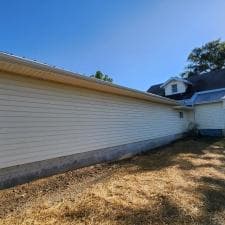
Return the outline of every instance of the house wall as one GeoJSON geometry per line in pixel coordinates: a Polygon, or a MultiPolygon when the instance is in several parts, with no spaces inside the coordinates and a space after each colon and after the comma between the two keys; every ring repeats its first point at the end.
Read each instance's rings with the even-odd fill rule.
{"type": "MultiPolygon", "coordinates": [[[[21,173],[28,173],[27,177],[32,178],[28,171],[32,171],[31,167],[34,162],[45,162],[44,164],[36,164],[33,170],[39,170],[43,166],[48,166],[57,167],[63,161],[65,165],[65,159],[61,158],[61,161],[47,162],[45,160],[59,159],[59,157],[70,157],[69,158],[71,164],[78,162],[82,157],[82,163],[77,165],[81,166],[105,160],[118,159],[116,150],[120,149],[118,155],[122,158],[124,153],[128,154],[130,149],[130,155],[167,143],[179,137],[182,133],[186,131],[188,120],[188,116],[184,111],[184,119],[179,118],[179,113],[169,105],[154,103],[148,101],[90,90],[77,87],[39,80],[21,76],[0,73],[0,168],[7,168],[0,170],[0,183],[4,181],[10,186],[10,180],[14,179],[14,183],[18,183],[23,181],[15,181],[15,176],[21,176],[21,173]],[[98,152],[98,159],[89,152],[104,149],[104,153],[98,152]],[[90,155],[83,155],[76,158],[76,154],[83,154],[87,153],[90,155]],[[132,145],[132,143],[141,143],[138,145],[132,145]],[[27,168],[22,165],[31,165],[27,168]],[[84,163],[85,158],[89,161],[84,163]],[[107,152],[107,148],[111,153],[107,152]]],[[[42,176],[40,171],[35,176],[42,176]]],[[[47,176],[48,174],[47,170],[43,170],[47,176]]],[[[70,168],[66,165],[64,168],[70,168]]]]}
{"type": "Polygon", "coordinates": [[[187,127],[190,128],[190,123],[195,123],[194,113],[191,109],[191,111],[187,111],[186,113],[187,119],[187,127]]]}
{"type": "Polygon", "coordinates": [[[176,94],[172,92],[172,86],[173,84],[177,84],[177,93],[183,93],[185,92],[187,87],[186,84],[180,81],[172,81],[168,83],[165,87],[165,94],[166,96],[176,94]]]}
{"type": "Polygon", "coordinates": [[[214,136],[213,134],[220,133],[224,132],[225,126],[225,109],[222,102],[218,102],[216,103],[212,103],[197,105],[195,105],[195,121],[198,125],[198,127],[203,134],[210,134],[210,133],[214,136]]]}

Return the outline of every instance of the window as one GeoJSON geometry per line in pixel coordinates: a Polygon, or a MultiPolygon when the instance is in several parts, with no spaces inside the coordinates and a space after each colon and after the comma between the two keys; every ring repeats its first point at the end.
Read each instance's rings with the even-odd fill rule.
{"type": "Polygon", "coordinates": [[[170,87],[172,87],[172,93],[176,93],[177,91],[177,84],[174,84],[170,87]]]}
{"type": "Polygon", "coordinates": [[[179,112],[179,117],[182,118],[184,117],[183,112],[179,112]]]}

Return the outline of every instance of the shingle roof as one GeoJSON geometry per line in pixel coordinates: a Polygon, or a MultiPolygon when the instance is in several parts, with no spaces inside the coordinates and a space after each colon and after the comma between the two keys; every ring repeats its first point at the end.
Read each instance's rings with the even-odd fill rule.
{"type": "MultiPolygon", "coordinates": [[[[207,73],[200,75],[196,75],[189,78],[186,80],[192,83],[192,85],[189,85],[185,93],[172,95],[167,97],[172,99],[179,100],[187,99],[191,98],[194,94],[194,93],[202,91],[225,88],[225,69],[221,70],[207,73]]],[[[155,85],[154,85],[149,88],[147,92],[160,95],[161,96],[165,96],[164,91],[164,89],[160,87],[163,83],[155,85]]]]}

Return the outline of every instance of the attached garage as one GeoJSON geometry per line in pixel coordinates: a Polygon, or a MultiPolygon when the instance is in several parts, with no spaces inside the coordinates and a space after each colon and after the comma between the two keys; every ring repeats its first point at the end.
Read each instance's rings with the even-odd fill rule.
{"type": "Polygon", "coordinates": [[[0,181],[0,187],[11,186],[35,178],[45,176],[67,170],[100,162],[119,159],[166,144],[182,136],[188,126],[188,115],[184,110],[184,116],[180,119],[179,112],[173,108],[178,105],[175,101],[161,97],[89,78],[41,64],[1,53],[0,58],[0,181]]]}

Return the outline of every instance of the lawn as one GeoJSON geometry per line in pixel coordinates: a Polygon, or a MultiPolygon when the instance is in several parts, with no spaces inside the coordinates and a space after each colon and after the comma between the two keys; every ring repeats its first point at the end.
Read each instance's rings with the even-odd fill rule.
{"type": "Polygon", "coordinates": [[[56,225],[75,224],[94,224],[120,225],[171,224],[175,225],[190,224],[212,224],[216,225],[225,224],[225,140],[195,139],[185,139],[142,155],[118,162],[93,166],[42,179],[12,188],[0,191],[0,224],[17,224],[21,225],[36,224],[52,224],[56,225]]]}

